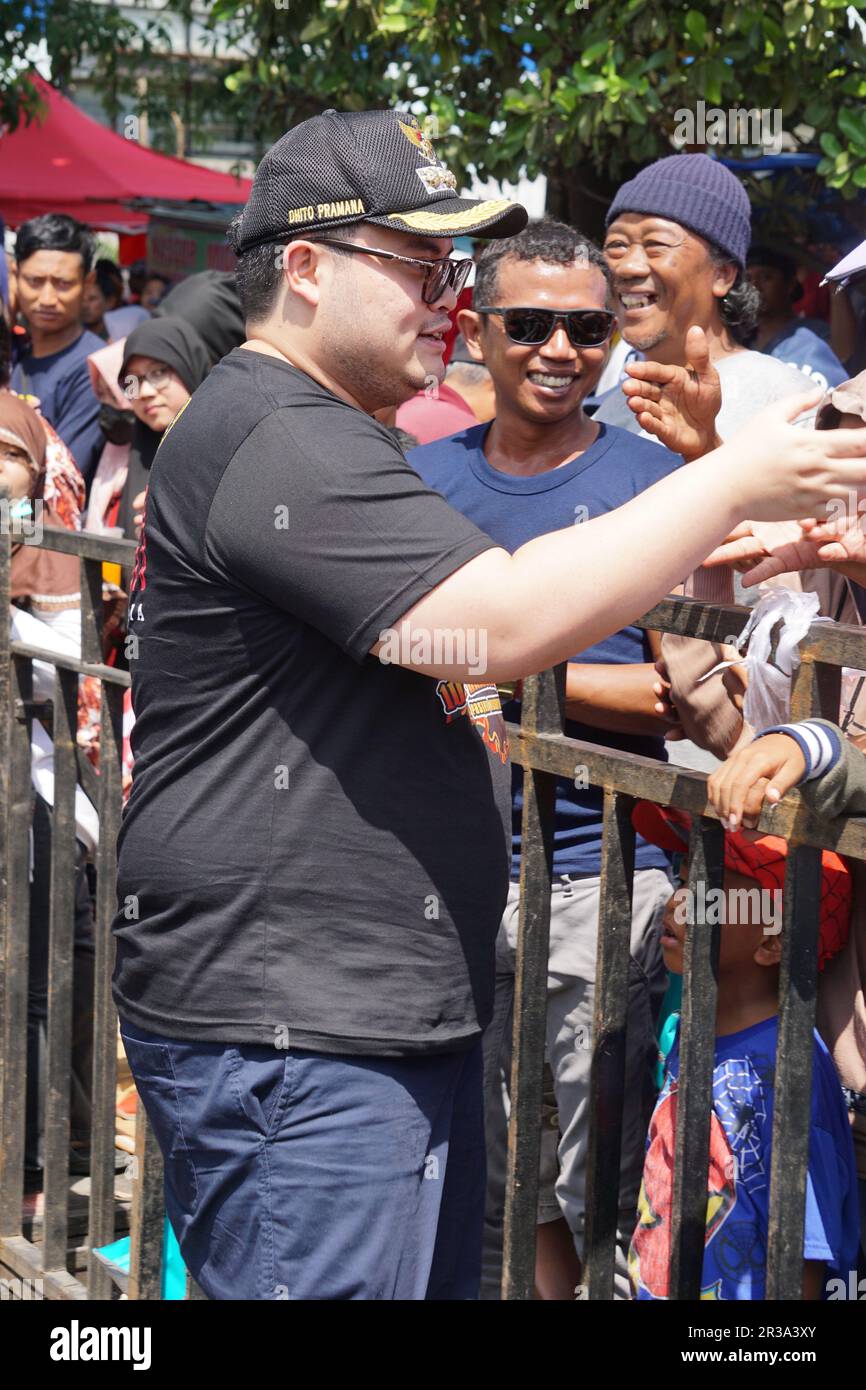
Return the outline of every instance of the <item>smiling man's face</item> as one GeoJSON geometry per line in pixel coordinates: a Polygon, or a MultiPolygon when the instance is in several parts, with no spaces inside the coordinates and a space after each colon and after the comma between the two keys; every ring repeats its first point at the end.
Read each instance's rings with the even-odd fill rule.
{"type": "Polygon", "coordinates": [[[724,331],[719,311],[720,301],[737,277],[735,264],[715,265],[707,242],[678,223],[656,216],[624,212],[610,224],[603,249],[614,280],[614,301],[621,333],[626,341],[655,361],[681,366],[685,356],[685,338],[689,328],[695,325],[718,335],[724,331]]]}
{"type": "MultiPolygon", "coordinates": [[[[530,347],[513,342],[505,332],[502,318],[497,315],[473,316],[481,321],[477,337],[496,390],[498,416],[506,410],[515,410],[528,421],[541,424],[557,423],[577,412],[598,381],[608,356],[608,344],[590,348],[574,348],[561,321],[545,344],[530,347]]],[[[607,283],[601,270],[593,266],[566,265],[539,260],[525,261],[507,257],[497,264],[494,307],[509,308],[528,307],[564,310],[607,309],[607,283]]]]}
{"type": "MultiPolygon", "coordinates": [[[[416,392],[444,379],[444,337],[450,328],[449,314],[458,300],[451,287],[441,292],[432,306],[422,299],[425,275],[423,266],[337,249],[328,252],[327,241],[317,246],[332,262],[333,274],[325,279],[316,326],[323,363],[368,411],[403,402],[416,392]]],[[[417,236],[366,223],[338,230],[339,238],[420,261],[437,260],[452,254],[452,240],[417,236]]]]}

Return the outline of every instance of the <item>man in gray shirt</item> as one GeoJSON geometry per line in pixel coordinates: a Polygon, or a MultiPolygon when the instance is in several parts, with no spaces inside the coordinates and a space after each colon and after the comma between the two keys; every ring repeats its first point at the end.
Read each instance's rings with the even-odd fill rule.
{"type": "MultiPolygon", "coordinates": [[[[742,184],[726,167],[704,154],[670,156],[647,167],[619,189],[608,212],[604,252],[613,276],[614,302],[623,339],[647,360],[691,369],[700,375],[718,372],[722,401],[715,425],[721,440],[736,432],[769,403],[804,391],[805,377],[795,368],[744,346],[756,331],[759,297],[744,270],[750,239],[750,204],[742,184]]],[[[725,655],[735,655],[710,644],[665,636],[661,649],[689,726],[687,700],[697,677],[709,671],[725,655]]],[[[718,675],[702,688],[703,705],[717,711],[716,734],[727,744],[741,726],[740,716],[729,703],[718,675]]],[[[594,419],[647,435],[619,385],[604,398],[594,419]]],[[[713,571],[703,589],[688,583],[684,592],[715,601],[748,601],[738,585],[732,594],[726,571],[713,571]]],[[[671,759],[682,765],[710,771],[718,762],[711,752],[684,739],[671,744],[671,759]]]]}

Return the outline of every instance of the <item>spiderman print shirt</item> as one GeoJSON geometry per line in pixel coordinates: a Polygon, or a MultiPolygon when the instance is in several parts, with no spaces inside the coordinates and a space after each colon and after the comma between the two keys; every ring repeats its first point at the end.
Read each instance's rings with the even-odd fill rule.
{"type": "MultiPolygon", "coordinates": [[[[764,1299],[776,1048],[778,1019],[773,1017],[751,1027],[716,1039],[704,1256],[701,1299],[758,1300],[764,1299]]],[[[814,1037],[812,1100],[803,1259],[824,1262],[830,1271],[847,1271],[856,1265],[858,1222],[856,1173],[850,1128],[838,1078],[827,1049],[816,1033],[814,1037]]],[[[666,1299],[669,1294],[670,1237],[679,1063],[679,1036],[668,1057],[665,1080],[650,1123],[637,1223],[629,1254],[629,1270],[636,1299],[666,1299]]]]}

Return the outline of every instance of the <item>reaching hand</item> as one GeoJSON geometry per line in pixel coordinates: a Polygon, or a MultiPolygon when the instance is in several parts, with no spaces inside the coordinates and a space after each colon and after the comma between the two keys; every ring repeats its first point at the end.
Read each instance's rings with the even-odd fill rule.
{"type": "Polygon", "coordinates": [[[725,467],[725,479],[744,516],[756,521],[774,522],[815,516],[818,509],[866,490],[866,429],[839,429],[824,431],[799,428],[789,423],[820,400],[820,391],[812,390],[802,395],[790,396],[765,408],[713,454],[713,466],[725,467]]]}
{"type": "MultiPolygon", "coordinates": [[[[804,520],[800,524],[809,542],[817,546],[817,551],[821,564],[831,566],[837,563],[866,563],[866,535],[863,528],[864,522],[862,517],[843,530],[834,522],[820,522],[815,519],[804,520]]],[[[850,523],[854,518],[847,518],[850,523]]]]}
{"type": "Polygon", "coordinates": [[[754,741],[730,756],[708,779],[707,788],[708,797],[726,828],[734,831],[741,825],[745,828],[754,828],[765,800],[772,805],[801,780],[806,770],[805,758],[796,740],[786,734],[770,734],[754,741]]]}
{"type": "Polygon", "coordinates": [[[725,566],[730,566],[742,573],[749,571],[760,561],[764,560],[768,554],[764,541],[755,534],[751,522],[745,521],[733,529],[723,542],[710,553],[703,562],[703,567],[710,568],[725,566]]]}
{"type": "Polygon", "coordinates": [[[652,685],[652,691],[656,699],[653,705],[654,714],[664,719],[669,725],[664,734],[666,741],[679,741],[685,739],[685,734],[679,721],[679,715],[671,695],[671,684],[668,669],[664,658],[659,658],[654,664],[658,678],[652,685]]]}
{"type": "Polygon", "coordinates": [[[625,368],[631,378],[623,383],[623,392],[641,427],[658,438],[665,446],[691,460],[711,451],[718,442],[715,430],[715,420],[721,405],[721,391],[718,373],[709,361],[709,352],[704,331],[696,326],[689,330],[686,340],[686,367],[674,366],[648,361],[629,362],[625,368]]]}
{"type": "Polygon", "coordinates": [[[841,533],[835,522],[820,522],[812,518],[799,521],[799,533],[774,545],[762,534],[756,534],[752,523],[746,522],[735,528],[722,544],[713,551],[703,563],[709,568],[730,564],[743,574],[743,587],[750,587],[785,573],[813,569],[863,565],[866,572],[866,538],[858,523],[841,533]]]}

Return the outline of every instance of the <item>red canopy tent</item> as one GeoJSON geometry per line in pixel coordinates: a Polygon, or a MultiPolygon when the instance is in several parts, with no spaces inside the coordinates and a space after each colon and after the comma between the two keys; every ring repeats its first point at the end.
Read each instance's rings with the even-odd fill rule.
{"type": "Polygon", "coordinates": [[[92,226],[124,232],[143,232],[149,220],[145,211],[128,205],[134,199],[201,201],[217,204],[246,202],[252,181],[214,171],[192,162],[157,153],[119,135],[90,118],[33,71],[29,75],[47,109],[46,114],[12,131],[0,131],[0,216],[13,227],[34,216],[50,211],[67,213],[92,226]]]}

